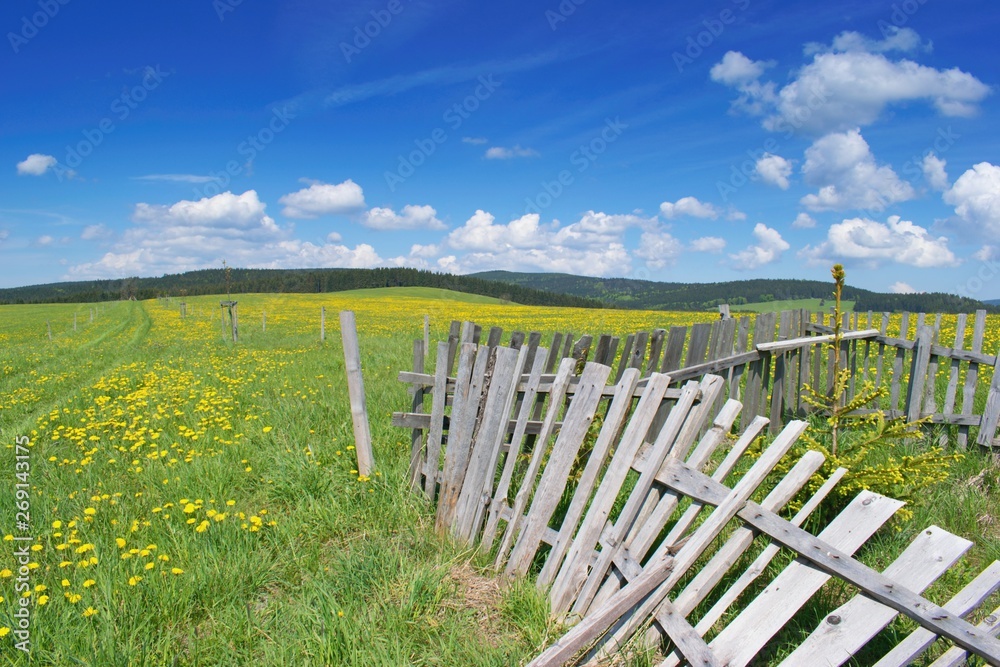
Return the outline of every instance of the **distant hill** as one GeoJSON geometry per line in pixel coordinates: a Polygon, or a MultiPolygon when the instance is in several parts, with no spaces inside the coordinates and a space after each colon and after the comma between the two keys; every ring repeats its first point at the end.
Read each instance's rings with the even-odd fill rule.
{"type": "MultiPolygon", "coordinates": [[[[477,278],[600,300],[623,308],[661,310],[708,310],[725,302],[736,307],[764,302],[811,299],[831,299],[832,282],[786,279],[759,279],[713,283],[658,282],[620,278],[595,278],[556,273],[518,273],[502,271],[491,271],[471,274],[477,278]]],[[[969,312],[984,308],[992,312],[1000,312],[996,305],[989,306],[979,301],[944,293],[898,294],[885,294],[848,286],[844,290],[843,299],[853,301],[856,311],[969,312]]]]}
{"type": "Polygon", "coordinates": [[[999,306],[1000,306],[1000,299],[995,299],[991,300],[987,300],[983,302],[990,305],[999,306]]]}
{"type": "Polygon", "coordinates": [[[489,297],[518,304],[591,308],[607,308],[605,303],[590,298],[538,290],[530,287],[472,277],[437,273],[406,268],[355,269],[243,269],[231,268],[228,287],[224,269],[211,269],[147,278],[134,277],[121,279],[54,283],[14,288],[0,289],[0,304],[70,302],[94,302],[132,298],[145,299],[163,296],[188,296],[227,293],[227,287],[233,293],[314,293],[390,287],[417,287],[443,289],[489,297]]]}

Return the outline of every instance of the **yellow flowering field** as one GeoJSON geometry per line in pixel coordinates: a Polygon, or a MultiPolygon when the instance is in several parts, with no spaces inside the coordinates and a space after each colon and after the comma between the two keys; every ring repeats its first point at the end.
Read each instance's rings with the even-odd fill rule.
{"type": "MultiPolygon", "coordinates": [[[[216,297],[187,297],[187,318],[180,315],[180,300],[0,307],[0,431],[5,447],[0,473],[0,661],[27,665],[19,648],[22,608],[29,610],[30,664],[45,665],[383,665],[503,665],[528,660],[551,631],[543,604],[528,587],[512,586],[485,603],[471,594],[476,585],[459,565],[470,557],[433,535],[431,510],[405,487],[409,434],[390,426],[390,412],[408,407],[409,397],[395,375],[412,364],[412,340],[422,336],[424,315],[429,315],[432,341],[444,339],[453,318],[513,330],[544,332],[543,346],[554,331],[614,335],[714,320],[718,314],[544,308],[402,295],[353,294],[238,295],[240,340],[233,345],[216,297]],[[371,479],[356,472],[337,313],[350,308],[357,315],[377,468],[371,479]],[[326,307],[326,342],[320,342],[320,307],[326,307]],[[18,498],[19,482],[31,491],[18,498]]],[[[984,351],[994,353],[1000,344],[1000,321],[991,316],[984,351]]],[[[942,342],[954,337],[954,317],[942,322],[942,342]]]]}

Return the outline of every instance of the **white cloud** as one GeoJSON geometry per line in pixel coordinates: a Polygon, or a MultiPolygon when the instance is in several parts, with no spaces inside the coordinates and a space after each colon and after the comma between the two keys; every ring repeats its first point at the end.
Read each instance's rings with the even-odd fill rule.
{"type": "Polygon", "coordinates": [[[539,153],[535,150],[531,148],[522,148],[519,144],[509,148],[505,147],[492,147],[488,149],[485,154],[485,159],[497,159],[504,160],[516,158],[538,157],[539,153]]]}
{"type": "Polygon", "coordinates": [[[326,240],[327,242],[334,243],[341,242],[342,238],[341,234],[335,232],[331,232],[327,235],[326,240]]]}
{"type": "Polygon", "coordinates": [[[488,139],[483,137],[463,137],[462,142],[467,144],[474,145],[482,145],[487,143],[488,139]]]}
{"type": "Polygon", "coordinates": [[[54,237],[50,235],[41,235],[35,242],[40,246],[47,246],[52,245],[55,241],[54,237]]]}
{"type": "Polygon", "coordinates": [[[279,227],[266,212],[266,207],[253,189],[238,195],[229,192],[196,201],[183,200],[169,206],[141,203],[136,205],[132,218],[134,224],[100,260],[70,267],[66,275],[70,279],[88,279],[137,275],[157,275],[219,266],[223,258],[232,266],[259,268],[366,267],[381,265],[382,260],[370,245],[362,244],[352,248],[333,242],[320,245],[289,238],[289,230],[279,227]]]}
{"type": "Polygon", "coordinates": [[[191,183],[199,184],[219,181],[216,177],[190,174],[153,174],[135,177],[134,180],[191,183]]]}
{"type": "Polygon", "coordinates": [[[912,199],[915,195],[913,187],[907,182],[900,179],[889,165],[879,166],[859,130],[855,128],[846,132],[829,134],[816,141],[805,153],[806,160],[802,170],[807,184],[820,187],[817,193],[804,196],[801,200],[801,204],[814,211],[857,209],[879,211],[891,204],[912,199]]]}
{"type": "Polygon", "coordinates": [[[943,198],[944,202],[954,207],[957,215],[959,228],[972,238],[1000,238],[1000,167],[987,162],[982,162],[975,165],[960,176],[951,188],[944,193],[943,198]]]}
{"type": "Polygon", "coordinates": [[[896,294],[913,294],[917,293],[917,290],[907,283],[901,281],[897,281],[889,286],[890,292],[896,294]]]}
{"type": "Polygon", "coordinates": [[[817,224],[815,219],[814,219],[808,214],[804,212],[800,212],[792,223],[792,227],[798,229],[805,229],[814,228],[817,224]]]}
{"type": "Polygon", "coordinates": [[[730,205],[726,212],[726,219],[730,221],[742,221],[747,219],[747,215],[743,212],[730,205]]]}
{"type": "Polygon", "coordinates": [[[931,51],[931,44],[922,44],[918,33],[909,28],[899,28],[891,25],[889,34],[885,34],[883,40],[874,40],[855,31],[844,31],[835,37],[830,47],[817,43],[810,43],[806,45],[804,50],[807,55],[826,52],[854,52],[885,53],[895,51],[910,53],[920,50],[931,51]]]}
{"type": "Polygon", "coordinates": [[[945,169],[946,165],[946,161],[937,157],[934,153],[929,153],[924,158],[922,164],[922,168],[924,176],[931,188],[938,191],[943,191],[949,189],[949,181],[947,173],[945,169]]]}
{"type": "Polygon", "coordinates": [[[726,247],[726,242],[724,238],[708,236],[695,239],[691,243],[691,249],[698,252],[719,253],[726,247]]]}
{"type": "Polygon", "coordinates": [[[27,158],[16,165],[18,175],[29,175],[40,176],[45,174],[49,169],[57,164],[56,158],[50,155],[40,154],[30,154],[27,158]]]}
{"type": "Polygon", "coordinates": [[[989,245],[985,245],[973,254],[973,258],[979,261],[983,262],[1000,261],[1000,246],[989,245]]]}
{"type": "Polygon", "coordinates": [[[766,69],[774,66],[775,61],[753,61],[740,52],[730,51],[724,55],[722,60],[711,68],[710,73],[711,80],[730,86],[745,84],[760,78],[766,69]]]}
{"type": "Polygon", "coordinates": [[[890,216],[886,223],[860,218],[846,219],[830,227],[825,241],[817,247],[806,246],[799,255],[814,261],[823,262],[833,259],[850,259],[861,260],[873,266],[888,262],[923,268],[954,266],[960,263],[948,247],[948,239],[944,237],[932,237],[926,229],[898,216],[890,216]]]}
{"type": "Polygon", "coordinates": [[[639,247],[635,250],[634,255],[643,260],[650,269],[657,270],[674,264],[683,251],[683,244],[665,230],[651,231],[641,233],[639,247]]]}
{"type": "MultiPolygon", "coordinates": [[[[506,224],[497,224],[494,215],[478,209],[462,226],[455,229],[444,240],[449,248],[470,252],[463,256],[448,255],[437,260],[439,268],[452,272],[466,272],[488,269],[558,271],[588,275],[627,275],[631,269],[631,261],[623,242],[626,229],[638,227],[648,232],[656,232],[656,220],[635,215],[613,215],[589,210],[576,222],[563,226],[556,222],[542,225],[538,214],[527,214],[506,224]]],[[[650,256],[653,262],[670,262],[669,241],[661,233],[656,240],[667,244],[659,246],[663,254],[650,256]]]]}
{"type": "Polygon", "coordinates": [[[282,212],[285,216],[295,218],[314,218],[324,215],[344,214],[354,212],[366,206],[362,188],[350,179],[338,184],[330,184],[315,182],[311,183],[308,187],[293,193],[287,194],[280,198],[279,202],[285,206],[282,212]]]}
{"type": "Polygon", "coordinates": [[[432,258],[439,254],[440,250],[439,246],[434,244],[429,244],[425,245],[419,244],[412,244],[410,251],[410,256],[428,259],[428,258],[432,258]]]}
{"type": "Polygon", "coordinates": [[[362,218],[362,224],[367,227],[378,230],[412,230],[417,229],[442,230],[446,228],[443,222],[436,217],[436,211],[433,207],[426,205],[405,205],[398,214],[390,208],[384,207],[375,207],[366,212],[362,218]]]}
{"type": "Polygon", "coordinates": [[[81,239],[86,240],[95,240],[104,239],[110,237],[112,234],[111,230],[104,224],[86,225],[81,234],[81,239]]]}
{"type": "MultiPolygon", "coordinates": [[[[973,76],[956,68],[943,70],[921,65],[911,60],[891,60],[883,54],[892,51],[914,51],[919,44],[919,36],[911,30],[901,30],[881,41],[871,40],[855,33],[844,33],[834,40],[834,46],[829,50],[811,43],[806,49],[807,55],[813,55],[812,61],[795,72],[793,80],[778,90],[774,82],[762,82],[758,77],[748,78],[761,67],[732,68],[743,75],[714,79],[738,90],[741,95],[732,106],[749,114],[764,116],[764,128],[774,131],[822,134],[871,124],[881,117],[888,107],[919,101],[930,102],[943,116],[970,116],[977,111],[979,103],[991,92],[989,87],[973,76]]],[[[755,62],[737,52],[729,52],[717,66],[727,73],[726,62],[755,62]]]]}
{"type": "Polygon", "coordinates": [[[0,229],[0,244],[8,238],[10,234],[9,230],[4,229],[0,229]]]}
{"type": "Polygon", "coordinates": [[[663,202],[660,206],[660,212],[665,218],[670,219],[681,217],[691,217],[707,219],[715,219],[719,216],[720,212],[715,206],[710,203],[701,202],[695,197],[688,196],[680,199],[675,202],[663,202]]]}
{"type": "Polygon", "coordinates": [[[756,162],[756,172],[760,179],[767,184],[774,185],[783,190],[787,190],[790,185],[788,178],[792,174],[793,165],[790,161],[780,156],[768,153],[766,153],[756,162]]]}
{"type": "Polygon", "coordinates": [[[737,253],[728,255],[734,262],[733,268],[740,270],[752,270],[773,262],[779,259],[784,252],[791,247],[781,236],[777,230],[768,227],[762,223],[756,223],[753,233],[758,242],[737,253]]]}

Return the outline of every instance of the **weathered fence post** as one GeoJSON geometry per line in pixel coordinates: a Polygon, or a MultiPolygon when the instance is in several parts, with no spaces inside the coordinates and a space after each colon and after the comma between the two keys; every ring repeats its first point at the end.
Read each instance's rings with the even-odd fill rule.
{"type": "Polygon", "coordinates": [[[74,332],[78,331],[77,330],[77,315],[78,314],[74,313],[74,332]]]}
{"type": "Polygon", "coordinates": [[[998,350],[989,392],[984,410],[977,443],[984,447],[1000,445],[994,438],[1000,421],[1000,350],[998,350]]]}
{"type": "Polygon", "coordinates": [[[928,380],[927,375],[930,359],[933,332],[931,328],[924,325],[918,325],[915,342],[906,402],[906,412],[907,420],[912,422],[920,418],[921,408],[925,384],[928,380]]]}
{"type": "Polygon", "coordinates": [[[429,357],[429,349],[430,345],[429,336],[429,316],[424,314],[423,335],[423,352],[425,365],[429,357]]]}
{"type": "Polygon", "coordinates": [[[262,310],[262,332],[266,332],[266,312],[262,310]]]}
{"type": "Polygon", "coordinates": [[[322,306],[321,309],[320,335],[321,342],[325,340],[325,306],[322,306]]]}
{"type": "MultiPolygon", "coordinates": [[[[353,311],[340,311],[340,317],[342,340],[345,359],[345,367],[347,378],[359,474],[367,476],[371,474],[373,464],[372,443],[367,411],[355,317],[353,311]]],[[[325,320],[325,306],[322,311],[325,320]]]]}
{"type": "Polygon", "coordinates": [[[51,325],[49,321],[46,322],[47,328],[47,332],[49,341],[53,340],[52,339],[52,336],[51,325]]]}

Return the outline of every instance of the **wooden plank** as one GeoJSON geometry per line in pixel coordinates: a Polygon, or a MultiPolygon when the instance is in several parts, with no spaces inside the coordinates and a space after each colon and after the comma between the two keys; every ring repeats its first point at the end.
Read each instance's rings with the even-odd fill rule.
{"type": "Polygon", "coordinates": [[[526,573],[539,546],[541,533],[547,527],[561,497],[574,462],[598,407],[611,369],[599,364],[588,363],[584,369],[578,390],[566,413],[563,426],[559,433],[533,498],[521,532],[515,543],[505,571],[507,577],[522,576],[526,573]]]}
{"type": "Polygon", "coordinates": [[[503,328],[496,326],[490,328],[487,341],[487,346],[491,348],[496,347],[500,344],[503,332],[503,328]]]}
{"type": "MultiPolygon", "coordinates": [[[[676,608],[666,595],[698,560],[705,550],[744,506],[752,494],[795,442],[807,426],[806,422],[792,421],[775,439],[734,487],[676,553],[674,567],[667,577],[636,609],[627,619],[623,619],[611,638],[603,643],[602,654],[608,647],[620,646],[631,637],[650,615],[676,614],[676,608]]],[[[707,483],[713,481],[701,474],[707,483]]],[[[674,639],[668,627],[667,632],[674,639]]]]}
{"type": "Polygon", "coordinates": [[[686,367],[702,364],[705,360],[710,335],[712,327],[712,323],[697,323],[692,326],[690,339],[685,360],[686,367]]]}
{"type": "Polygon", "coordinates": [[[610,366],[612,365],[612,359],[608,358],[611,336],[607,334],[599,336],[595,352],[594,359],[595,363],[599,363],[610,366]]]}
{"type": "Polygon", "coordinates": [[[660,359],[666,335],[666,329],[658,328],[653,330],[650,340],[650,346],[649,353],[643,376],[647,376],[659,370],[660,359]]]}
{"type": "Polygon", "coordinates": [[[478,347],[470,342],[460,346],[455,391],[446,448],[436,521],[437,531],[443,532],[450,527],[466,469],[475,421],[477,418],[488,354],[478,354],[478,347]]]}
{"type": "Polygon", "coordinates": [[[572,356],[579,364],[586,361],[589,355],[589,352],[592,345],[593,337],[589,335],[583,335],[573,347],[572,356]]]}
{"type": "Polygon", "coordinates": [[[622,433],[633,402],[633,393],[640,374],[637,369],[629,369],[625,374],[606,413],[602,427],[574,490],[572,500],[560,525],[557,540],[554,544],[536,581],[537,587],[544,591],[553,581],[570,546],[572,536],[576,530],[587,506],[610,449],[622,433]]]}
{"type": "Polygon", "coordinates": [[[994,368],[991,384],[982,416],[982,423],[976,443],[984,447],[991,447],[1000,421],[1000,354],[994,368]]]}
{"type": "Polygon", "coordinates": [[[490,497],[500,446],[506,434],[500,425],[508,422],[516,391],[516,378],[520,376],[519,362],[523,363],[524,355],[517,350],[507,347],[496,347],[491,350],[488,346],[483,348],[490,358],[487,365],[484,400],[473,434],[468,464],[456,507],[454,520],[450,530],[454,537],[470,545],[474,542],[485,506],[483,500],[490,497]]]}
{"type": "Polygon", "coordinates": [[[484,550],[489,551],[492,547],[501,516],[500,509],[507,503],[510,486],[525,439],[528,422],[538,398],[538,387],[546,361],[540,356],[536,356],[531,370],[514,427],[510,445],[501,475],[489,509],[489,514],[481,542],[484,550]]]}
{"type": "MultiPolygon", "coordinates": [[[[876,386],[881,386],[884,369],[884,358],[886,346],[884,342],[878,341],[878,356],[876,362],[876,371],[875,382],[876,386]]],[[[890,318],[889,313],[883,312],[879,329],[881,338],[885,336],[890,318]]]]}
{"type": "Polygon", "coordinates": [[[566,358],[571,356],[572,346],[573,348],[574,337],[572,333],[567,333],[564,342],[562,353],[562,358],[566,358]]]}
{"type": "Polygon", "coordinates": [[[341,330],[350,405],[359,474],[367,476],[372,474],[374,464],[371,434],[367,410],[355,316],[354,311],[340,311],[341,330]]]}
{"type": "Polygon", "coordinates": [[[448,375],[453,375],[455,366],[456,359],[459,347],[459,341],[461,322],[454,320],[450,324],[448,337],[449,351],[447,361],[448,375]]]}
{"type": "Polygon", "coordinates": [[[439,342],[437,349],[437,365],[435,369],[435,384],[432,394],[432,400],[429,429],[426,448],[427,452],[424,474],[424,494],[433,502],[436,492],[443,433],[445,407],[447,396],[446,390],[448,369],[445,363],[450,345],[446,342],[439,342]]]}
{"type": "Polygon", "coordinates": [[[649,563],[641,576],[630,583],[606,605],[586,617],[530,663],[527,667],[562,667],[576,654],[602,634],[620,617],[660,584],[672,570],[674,563],[674,558],[667,558],[662,561],[649,563]]]}
{"type": "MultiPolygon", "coordinates": [[[[695,628],[700,634],[705,635],[728,610],[737,599],[764,571],[780,550],[779,544],[770,542],[754,561],[737,579],[705,614],[695,628]]],[[[795,525],[800,526],[824,500],[848,471],[844,468],[838,468],[808,500],[790,521],[795,525]]],[[[672,663],[664,661],[664,666],[672,663]]]]}
{"type": "Polygon", "coordinates": [[[618,369],[615,375],[615,383],[620,382],[626,368],[630,368],[630,362],[632,354],[632,349],[635,343],[635,334],[629,334],[626,339],[623,349],[622,355],[619,361],[618,369]]]}
{"type": "Polygon", "coordinates": [[[546,359],[545,369],[545,373],[553,373],[559,360],[560,350],[563,334],[560,332],[556,332],[553,337],[548,356],[546,359]]]}
{"type": "Polygon", "coordinates": [[[666,373],[676,370],[680,367],[687,331],[687,326],[672,326],[669,331],[660,371],[666,373]]]}
{"type": "Polygon", "coordinates": [[[820,570],[831,573],[861,589],[866,595],[904,614],[924,627],[974,653],[994,662],[1000,662],[1000,642],[985,632],[974,627],[962,619],[854,559],[848,554],[777,517],[752,502],[748,502],[739,516],[773,539],[794,550],[820,570]]]}
{"type": "Polygon", "coordinates": [[[642,369],[646,353],[649,336],[648,332],[642,331],[635,335],[634,345],[630,356],[629,367],[632,368],[642,369]]]}
{"type": "MultiPolygon", "coordinates": [[[[821,664],[837,667],[847,661],[897,616],[897,612],[863,595],[858,595],[830,613],[808,637],[781,663],[781,667],[810,667],[821,664]]],[[[954,535],[936,526],[932,526],[918,534],[914,541],[883,571],[883,576],[918,593],[923,591],[941,576],[972,546],[972,542],[954,535]]]]}
{"type": "Polygon", "coordinates": [[[542,336],[541,332],[534,331],[529,334],[527,342],[528,352],[525,362],[525,369],[531,369],[534,367],[534,361],[540,345],[542,336]]]}
{"type": "MultiPolygon", "coordinates": [[[[742,364],[734,367],[730,370],[728,377],[729,397],[731,399],[740,400],[741,394],[741,381],[746,369],[746,364],[742,364]]],[[[750,319],[747,315],[739,318],[737,337],[733,352],[736,355],[743,353],[748,349],[749,341],[749,331],[750,319]]]]}
{"type": "MultiPolygon", "coordinates": [[[[809,336],[785,340],[779,340],[774,342],[758,344],[754,347],[759,351],[781,352],[816,344],[826,344],[831,342],[835,339],[833,335],[824,335],[820,336],[809,336]]],[[[873,339],[877,337],[880,332],[875,329],[846,332],[842,338],[846,340],[865,339],[873,339]]]]}
{"type": "Polygon", "coordinates": [[[535,443],[529,464],[515,498],[512,510],[512,519],[506,527],[496,559],[495,566],[498,570],[507,559],[507,555],[520,531],[524,510],[533,491],[538,473],[547,448],[548,442],[554,431],[556,421],[562,409],[570,379],[575,369],[575,361],[571,358],[563,358],[560,363],[557,375],[548,399],[548,405],[542,429],[535,443]]]}
{"type": "MultiPolygon", "coordinates": [[[[960,373],[960,366],[961,362],[958,359],[952,358],[949,375],[949,379],[942,411],[947,414],[951,414],[954,410],[960,373]]],[[[967,317],[966,313],[960,313],[956,319],[956,332],[954,342],[954,349],[961,350],[964,346],[965,332],[967,317]]]]}
{"type": "MultiPolygon", "coordinates": [[[[945,609],[963,618],[975,609],[1000,588],[1000,561],[995,561],[944,605],[945,609]]],[[[915,630],[876,663],[873,667],[905,667],[915,660],[937,640],[937,635],[922,627],[915,630]]]]}
{"type": "MultiPolygon", "coordinates": [[[[944,654],[933,663],[929,667],[958,667],[961,665],[967,665],[967,652],[958,647],[953,647],[944,654]]],[[[1000,608],[997,608],[975,627],[979,630],[986,632],[992,637],[996,637],[1000,632],[1000,608]]],[[[994,661],[992,664],[996,665],[1000,663],[994,661]]]]}
{"type": "MultiPolygon", "coordinates": [[[[602,542],[602,548],[578,594],[572,608],[573,612],[582,616],[586,614],[601,586],[617,552],[623,547],[624,541],[631,529],[651,488],[662,463],[672,449],[698,393],[697,383],[692,382],[685,385],[682,395],[660,432],[651,449],[647,466],[637,481],[611,530],[602,542]]],[[[655,381],[658,387],[669,383],[669,376],[655,374],[651,379],[651,383],[655,381]]]]}
{"type": "Polygon", "coordinates": [[[511,338],[509,343],[509,347],[515,350],[519,350],[523,345],[525,338],[525,333],[520,331],[516,331],[512,333],[511,338]]]}
{"type": "Polygon", "coordinates": [[[930,350],[932,331],[929,327],[919,326],[917,331],[916,344],[911,365],[910,376],[906,400],[906,411],[908,421],[914,421],[919,418],[924,395],[924,385],[928,380],[927,375],[930,358],[930,350]]]}
{"type": "MultiPolygon", "coordinates": [[[[669,383],[669,375],[651,376],[647,391],[640,399],[628,423],[591,504],[569,549],[553,584],[550,594],[551,607],[555,613],[562,613],[570,608],[587,576],[587,570],[590,566],[591,557],[637,453],[669,383]]],[[[632,382],[626,373],[620,386],[626,386],[632,382]]],[[[638,378],[638,370],[630,369],[631,376],[638,378]]]]}
{"type": "MultiPolygon", "coordinates": [[[[974,363],[970,363],[967,370],[963,390],[962,413],[969,414],[973,413],[975,393],[978,382],[979,365],[974,363]]],[[[973,325],[973,333],[971,351],[976,352],[981,352],[985,333],[986,315],[985,310],[977,310],[973,325]]],[[[967,447],[969,432],[969,428],[960,428],[957,436],[956,445],[960,450],[967,447]]]]}
{"type": "MultiPolygon", "coordinates": [[[[760,650],[812,596],[831,576],[825,572],[815,568],[801,557],[789,565],[731,622],[720,632],[710,644],[718,657],[733,667],[742,667],[748,664],[760,650]]],[[[819,539],[849,555],[856,550],[902,506],[903,502],[863,491],[821,532],[819,539]]]]}

